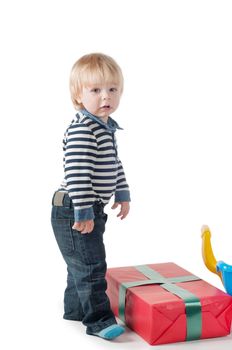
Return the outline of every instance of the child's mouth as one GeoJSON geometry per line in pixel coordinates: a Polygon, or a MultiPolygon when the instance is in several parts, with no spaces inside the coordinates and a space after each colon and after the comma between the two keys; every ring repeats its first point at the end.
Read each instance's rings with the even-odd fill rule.
{"type": "Polygon", "coordinates": [[[110,105],[104,105],[106,106],[102,106],[101,109],[110,109],[110,105]]]}

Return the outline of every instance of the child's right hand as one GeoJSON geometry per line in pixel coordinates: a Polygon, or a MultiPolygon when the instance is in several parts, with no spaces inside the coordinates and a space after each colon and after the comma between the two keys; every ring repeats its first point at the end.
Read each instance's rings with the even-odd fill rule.
{"type": "Polygon", "coordinates": [[[73,226],[71,227],[76,230],[77,230],[82,234],[84,234],[92,232],[94,227],[94,220],[87,220],[83,221],[75,222],[73,226]]]}

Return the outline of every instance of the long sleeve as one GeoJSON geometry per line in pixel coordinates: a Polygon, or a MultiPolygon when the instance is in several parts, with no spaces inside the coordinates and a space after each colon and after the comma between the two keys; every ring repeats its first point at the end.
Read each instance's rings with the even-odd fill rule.
{"type": "Polygon", "coordinates": [[[131,201],[130,200],[130,194],[129,187],[127,183],[123,167],[121,162],[119,159],[119,164],[118,171],[116,187],[115,196],[115,202],[131,201]]]}
{"type": "Polygon", "coordinates": [[[94,218],[93,205],[96,199],[92,184],[91,178],[94,171],[94,167],[97,155],[97,144],[96,139],[92,131],[86,125],[75,123],[68,128],[66,135],[64,149],[64,157],[65,177],[67,184],[67,189],[74,206],[75,221],[89,220],[94,218]]]}

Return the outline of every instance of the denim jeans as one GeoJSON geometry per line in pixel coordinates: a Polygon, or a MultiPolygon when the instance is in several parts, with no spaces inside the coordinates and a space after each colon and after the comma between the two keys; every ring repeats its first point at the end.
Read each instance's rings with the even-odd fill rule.
{"type": "Polygon", "coordinates": [[[103,234],[105,230],[105,223],[108,217],[104,212],[104,208],[103,204],[96,202],[93,207],[95,216],[94,223],[94,229],[91,233],[83,234],[76,230],[72,229],[74,222],[74,211],[71,199],[66,193],[63,199],[63,205],[57,207],[53,204],[52,208],[51,221],[56,240],[63,257],[67,265],[67,285],[64,295],[64,319],[81,321],[87,327],[86,332],[90,334],[98,332],[104,328],[116,323],[116,320],[110,307],[110,303],[105,291],[107,287],[105,276],[106,271],[105,250],[103,239],[103,234]]]}

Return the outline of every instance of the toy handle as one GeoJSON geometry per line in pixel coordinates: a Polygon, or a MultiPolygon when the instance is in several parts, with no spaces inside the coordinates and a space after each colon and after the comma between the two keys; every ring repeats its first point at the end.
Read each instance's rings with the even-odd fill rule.
{"type": "Polygon", "coordinates": [[[221,272],[217,270],[217,262],[214,255],[211,244],[211,234],[210,230],[208,226],[204,225],[201,229],[202,245],[202,256],[205,264],[208,269],[212,272],[216,274],[222,279],[221,272]]]}

